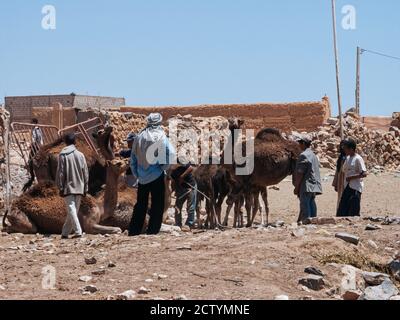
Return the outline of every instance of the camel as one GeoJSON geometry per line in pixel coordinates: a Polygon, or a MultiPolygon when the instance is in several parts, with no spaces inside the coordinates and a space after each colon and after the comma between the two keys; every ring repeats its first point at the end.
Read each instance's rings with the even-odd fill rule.
{"type": "MultiPolygon", "coordinates": [[[[63,199],[59,194],[58,190],[53,181],[47,181],[45,182],[40,182],[14,201],[13,206],[13,210],[9,215],[7,211],[3,219],[3,230],[9,233],[17,233],[34,234],[38,232],[46,234],[60,234],[67,215],[66,206],[63,199]],[[7,219],[10,224],[7,224],[7,219]]],[[[107,173],[107,182],[103,196],[97,199],[89,195],[83,197],[79,213],[79,219],[84,232],[91,234],[113,234],[122,232],[120,228],[100,225],[102,221],[112,216],[117,205],[118,199],[118,191],[115,185],[117,185],[119,177],[127,168],[127,162],[120,160],[106,161],[107,173]]]]}
{"type": "MultiPolygon", "coordinates": [[[[254,157],[254,170],[250,176],[237,176],[234,174],[235,166],[226,166],[235,181],[237,186],[234,192],[236,202],[240,201],[242,195],[249,202],[246,207],[248,220],[247,227],[253,226],[252,225],[259,206],[256,199],[261,194],[265,206],[266,222],[268,226],[269,214],[267,187],[278,184],[294,172],[297,159],[301,152],[297,143],[284,138],[279,130],[269,128],[265,128],[258,133],[254,142],[254,153],[248,156],[254,157]],[[252,214],[251,212],[252,202],[254,205],[252,214]]],[[[239,221],[241,226],[243,219],[239,218],[240,214],[240,206],[235,207],[235,222],[239,221]]],[[[227,210],[224,222],[228,221],[229,211],[227,210]]],[[[262,219],[263,221],[263,216],[261,211],[262,219]]],[[[245,147],[245,142],[242,146],[245,147]]]]}
{"type": "MultiPolygon", "coordinates": [[[[206,227],[214,228],[221,225],[221,209],[223,201],[230,191],[229,185],[227,181],[230,177],[229,173],[224,166],[214,164],[206,165],[204,164],[197,167],[193,174],[200,192],[198,194],[197,217],[199,227],[201,227],[200,216],[200,203],[204,198],[206,201],[206,211],[207,217],[205,223],[206,227]]],[[[233,138],[239,138],[233,134],[235,129],[240,129],[244,122],[243,120],[236,118],[229,118],[229,128],[232,141],[232,146],[234,146],[236,142],[233,138]]],[[[219,163],[222,161],[212,161],[216,159],[209,158],[209,163],[219,163]]],[[[223,153],[224,153],[227,148],[227,144],[223,153]]],[[[223,155],[219,160],[223,159],[223,155]]]]}
{"type": "MultiPolygon", "coordinates": [[[[113,127],[108,127],[93,135],[93,136],[100,151],[100,155],[91,149],[85,141],[79,134],[77,137],[76,146],[85,156],[89,170],[89,194],[94,195],[98,192],[100,192],[102,186],[106,180],[105,160],[113,160],[112,148],[114,140],[112,135],[113,127]]],[[[29,162],[29,166],[30,178],[23,188],[23,193],[32,186],[35,179],[36,178],[38,182],[54,181],[58,163],[58,155],[65,145],[62,137],[50,144],[42,147],[34,157],[29,162]]]]}

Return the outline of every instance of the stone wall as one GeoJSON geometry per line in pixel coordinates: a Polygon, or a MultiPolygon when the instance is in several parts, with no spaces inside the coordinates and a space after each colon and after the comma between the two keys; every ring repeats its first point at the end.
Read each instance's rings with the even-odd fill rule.
{"type": "Polygon", "coordinates": [[[322,126],[331,115],[331,110],[328,97],[324,97],[321,101],[313,102],[285,103],[269,104],[271,103],[248,104],[220,105],[206,105],[182,107],[122,107],[118,109],[123,112],[131,112],[139,114],[148,114],[152,112],[158,112],[162,114],[165,120],[178,115],[191,115],[194,117],[215,117],[219,116],[227,118],[232,117],[237,117],[245,119],[245,129],[254,129],[257,131],[266,127],[270,127],[277,128],[285,132],[295,131],[315,131],[318,127],[322,126]]]}

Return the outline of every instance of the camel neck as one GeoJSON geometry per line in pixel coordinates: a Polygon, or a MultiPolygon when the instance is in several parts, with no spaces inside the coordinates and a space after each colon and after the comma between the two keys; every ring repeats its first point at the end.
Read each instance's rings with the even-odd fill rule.
{"type": "Polygon", "coordinates": [[[111,167],[107,167],[106,176],[106,185],[104,197],[104,210],[105,216],[111,216],[113,213],[117,205],[118,199],[118,183],[119,175],[117,175],[111,167]]]}

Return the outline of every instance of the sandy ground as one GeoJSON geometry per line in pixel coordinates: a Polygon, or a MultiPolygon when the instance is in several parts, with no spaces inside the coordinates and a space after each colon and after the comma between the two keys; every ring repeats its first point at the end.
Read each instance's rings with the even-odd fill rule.
{"type": "MultiPolygon", "coordinates": [[[[340,220],[334,225],[304,226],[304,235],[293,236],[293,232],[301,229],[292,224],[297,220],[298,202],[292,191],[291,183],[286,181],[279,186],[280,190],[269,190],[271,215],[270,221],[284,220],[285,226],[278,228],[260,228],[173,234],[167,233],[156,236],[143,236],[131,239],[123,235],[105,236],[88,236],[79,240],[60,240],[58,235],[52,237],[0,234],[0,299],[105,299],[130,289],[137,292],[136,299],[176,299],[183,295],[189,299],[272,299],[277,295],[287,294],[291,299],[339,299],[339,295],[335,294],[343,277],[341,266],[329,262],[349,261],[365,270],[382,270],[373,266],[385,265],[400,249],[400,225],[383,225],[381,230],[365,232],[365,226],[371,222],[360,219],[340,220]],[[316,266],[324,272],[327,283],[325,289],[318,291],[308,291],[298,285],[298,280],[306,275],[303,269],[308,266],[316,266]],[[43,289],[43,269],[47,265],[55,268],[55,289],[43,289]],[[344,231],[360,236],[361,240],[357,247],[334,237],[335,233],[344,231]],[[99,290],[92,294],[82,294],[81,288],[92,284],[99,290]],[[91,265],[85,264],[85,258],[95,257],[98,263],[91,265]],[[146,294],[137,293],[142,286],[152,291],[146,294]],[[90,276],[91,280],[85,283],[78,279],[82,276],[90,276]],[[378,247],[373,248],[368,240],[373,240],[378,247]],[[334,253],[340,261],[330,258],[334,253]]],[[[367,180],[362,209],[363,216],[400,216],[400,174],[395,174],[370,175],[367,180]]],[[[336,195],[330,186],[332,179],[325,170],[324,195],[318,198],[319,214],[323,217],[334,216],[336,205],[336,195]]]]}

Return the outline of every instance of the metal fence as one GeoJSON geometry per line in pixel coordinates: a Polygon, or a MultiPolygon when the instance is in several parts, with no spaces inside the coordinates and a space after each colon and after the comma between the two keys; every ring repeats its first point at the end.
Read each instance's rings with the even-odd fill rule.
{"type": "Polygon", "coordinates": [[[81,136],[92,150],[98,154],[99,154],[99,151],[94,140],[93,133],[97,133],[99,130],[104,129],[104,124],[100,118],[96,117],[72,126],[70,126],[58,131],[59,136],[62,136],[68,133],[74,133],[78,136],[81,136]]]}
{"type": "Polygon", "coordinates": [[[11,124],[13,144],[14,142],[17,146],[17,149],[27,166],[29,161],[30,156],[35,156],[42,146],[50,144],[61,138],[58,132],[59,130],[56,126],[46,125],[32,124],[15,122],[11,124]],[[41,135],[41,139],[34,139],[34,130],[41,135]]]}

